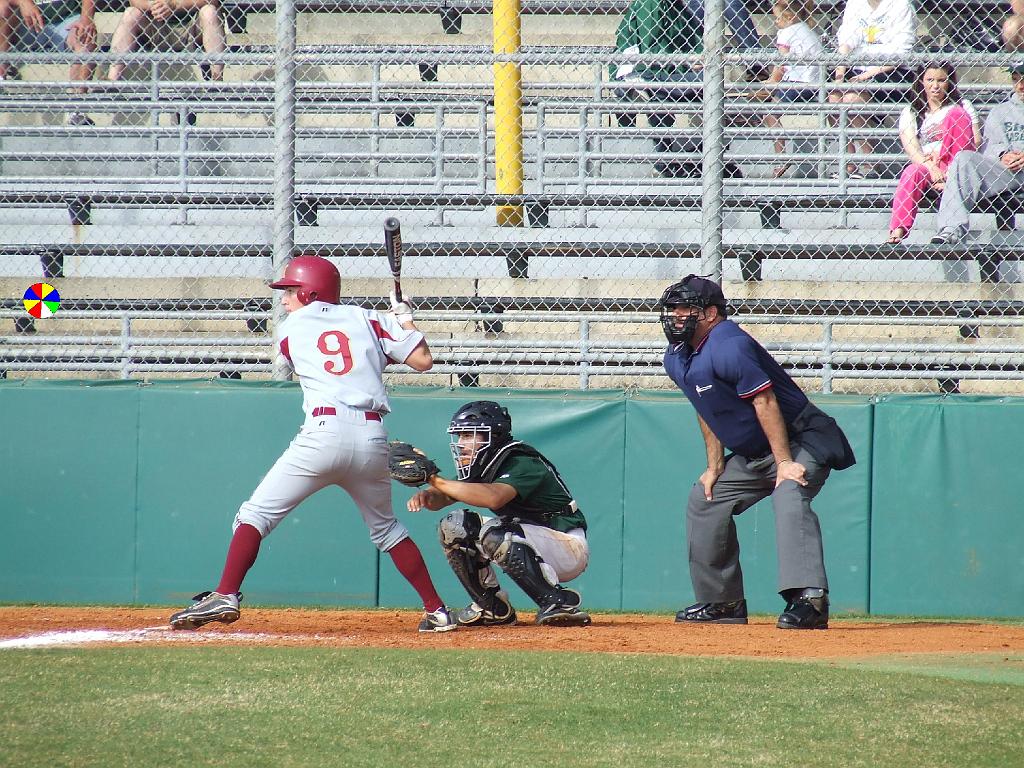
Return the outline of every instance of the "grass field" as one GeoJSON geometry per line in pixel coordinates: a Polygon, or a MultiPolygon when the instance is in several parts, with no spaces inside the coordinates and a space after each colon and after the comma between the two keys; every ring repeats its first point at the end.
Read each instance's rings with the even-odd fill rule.
{"type": "Polygon", "coordinates": [[[773,661],[652,655],[314,648],[217,647],[130,647],[1,651],[0,658],[0,766],[142,766],[193,765],[254,766],[638,766],[1012,766],[1024,764],[1024,655],[912,656],[835,661],[773,661]]]}

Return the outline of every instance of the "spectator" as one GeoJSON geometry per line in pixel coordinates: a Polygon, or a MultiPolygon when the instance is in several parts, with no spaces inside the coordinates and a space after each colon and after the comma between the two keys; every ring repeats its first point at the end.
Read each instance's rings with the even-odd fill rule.
{"type": "MultiPolygon", "coordinates": [[[[776,0],[772,7],[772,12],[778,32],[776,36],[776,47],[781,54],[797,57],[811,56],[821,54],[823,49],[819,35],[808,25],[807,11],[804,5],[793,0],[776,0]]],[[[785,103],[808,102],[816,100],[818,91],[817,84],[820,80],[817,65],[775,65],[766,83],[776,87],[755,93],[755,98],[785,103]]],[[[772,114],[765,114],[762,121],[764,126],[771,129],[780,129],[782,125],[780,118],[772,114]]],[[[786,139],[780,138],[775,141],[775,155],[784,155],[786,148],[786,139]]],[[[776,167],[772,173],[775,178],[781,177],[789,167],[788,162],[776,167]]]]}
{"type": "Polygon", "coordinates": [[[984,143],[982,152],[964,150],[956,155],[949,166],[939,208],[939,217],[942,227],[931,240],[932,244],[946,245],[958,243],[965,238],[969,230],[969,212],[983,198],[1024,189],[1024,62],[1010,67],[1014,92],[1008,100],[993,107],[986,120],[984,130],[984,143]]]}
{"type": "MultiPolygon", "coordinates": [[[[216,0],[130,0],[130,7],[126,9],[113,35],[110,50],[114,53],[125,53],[137,50],[143,40],[156,50],[182,51],[195,49],[201,46],[206,53],[223,53],[226,49],[226,34],[216,0]]],[[[120,80],[127,66],[122,63],[111,64],[108,74],[109,81],[120,80]]],[[[209,79],[220,81],[223,77],[223,64],[214,64],[209,67],[209,79]]]]}
{"type": "MultiPolygon", "coordinates": [[[[910,53],[916,40],[916,15],[909,0],[847,0],[838,34],[838,53],[855,59],[862,56],[901,55],[910,53]]],[[[911,83],[913,73],[905,67],[892,65],[855,66],[851,68],[844,66],[836,67],[835,83],[863,84],[869,86],[911,83]]],[[[901,101],[904,97],[904,89],[868,90],[844,90],[833,93],[829,98],[831,103],[862,104],[870,101],[901,101]]],[[[853,114],[850,118],[850,128],[858,129],[867,126],[867,118],[853,114]]],[[[863,178],[869,171],[863,172],[850,162],[847,166],[847,175],[852,178],[863,178]]],[[[874,149],[871,141],[860,140],[860,150],[869,155],[874,149]]],[[[851,155],[857,152],[857,142],[850,140],[846,150],[851,155]]]]}
{"type": "MultiPolygon", "coordinates": [[[[724,14],[726,22],[732,32],[734,47],[740,49],[748,49],[760,47],[760,38],[749,11],[746,7],[745,0],[724,0],[724,14]]],[[[695,20],[698,32],[702,35],[705,12],[704,0],[686,0],[685,4],[689,13],[695,20]]]]}
{"type": "MultiPolygon", "coordinates": [[[[93,0],[37,0],[0,0],[0,52],[7,52],[13,49],[24,52],[47,51],[86,53],[96,51],[96,28],[94,20],[95,5],[93,0]]],[[[70,67],[70,80],[84,83],[92,78],[94,65],[73,62],[70,67]]],[[[92,121],[81,112],[73,112],[67,117],[70,125],[92,125],[92,121]]],[[[0,63],[0,82],[10,76],[10,65],[0,63]]],[[[86,87],[73,89],[78,93],[86,93],[86,87]]]]}
{"type": "Polygon", "coordinates": [[[960,95],[955,69],[951,65],[938,63],[927,65],[913,87],[910,104],[900,114],[899,129],[901,142],[911,162],[903,170],[895,192],[888,243],[897,244],[907,237],[913,225],[921,198],[931,186],[940,191],[945,183],[947,169],[955,155],[962,150],[974,150],[981,142],[980,124],[976,113],[970,102],[960,95]]]}
{"type": "Polygon", "coordinates": [[[1010,0],[1010,7],[1011,15],[1004,20],[1002,27],[1002,36],[1005,49],[1012,52],[1024,50],[1024,0],[1010,0]]]}
{"type": "MultiPolygon", "coordinates": [[[[618,26],[616,34],[616,50],[629,54],[699,54],[703,50],[699,24],[685,5],[665,0],[633,0],[618,26]]],[[[637,83],[634,87],[615,89],[618,96],[625,98],[680,103],[699,102],[701,75],[697,68],[686,65],[627,64],[610,66],[611,80],[624,84],[637,83]]],[[[655,152],[696,153],[700,150],[700,139],[674,139],[670,137],[654,138],[655,152]]],[[[658,161],[654,167],[661,175],[669,177],[686,177],[698,174],[699,161],[658,161]]],[[[649,114],[649,123],[652,128],[669,128],[675,124],[675,114],[671,112],[649,114]]],[[[619,125],[633,125],[635,114],[619,114],[619,125]]]]}

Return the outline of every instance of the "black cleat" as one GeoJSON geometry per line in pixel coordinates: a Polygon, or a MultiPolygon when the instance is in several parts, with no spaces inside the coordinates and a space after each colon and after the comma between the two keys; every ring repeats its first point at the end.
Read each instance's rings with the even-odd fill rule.
{"type": "Polygon", "coordinates": [[[827,593],[821,589],[807,589],[790,599],[785,610],[780,616],[777,623],[777,628],[784,629],[828,629],[829,603],[827,593]]]}
{"type": "Polygon", "coordinates": [[[575,590],[558,587],[559,596],[557,601],[542,607],[538,611],[535,621],[536,625],[555,626],[586,626],[591,624],[591,617],[585,612],[580,610],[581,600],[580,594],[575,590]]]}
{"type": "Polygon", "coordinates": [[[591,624],[591,617],[576,606],[571,606],[554,604],[539,610],[535,620],[536,624],[544,626],[586,626],[591,624]]]}
{"type": "Polygon", "coordinates": [[[679,611],[676,615],[675,622],[683,623],[747,624],[747,608],[745,598],[736,601],[721,603],[698,603],[679,611]]]}

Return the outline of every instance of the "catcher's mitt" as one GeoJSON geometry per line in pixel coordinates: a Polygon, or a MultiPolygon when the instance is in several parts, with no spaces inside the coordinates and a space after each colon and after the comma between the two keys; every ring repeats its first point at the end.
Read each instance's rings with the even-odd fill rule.
{"type": "Polygon", "coordinates": [[[407,486],[415,488],[427,483],[430,477],[439,474],[440,470],[436,464],[421,451],[410,444],[398,441],[392,441],[389,445],[388,465],[391,478],[407,486]]]}

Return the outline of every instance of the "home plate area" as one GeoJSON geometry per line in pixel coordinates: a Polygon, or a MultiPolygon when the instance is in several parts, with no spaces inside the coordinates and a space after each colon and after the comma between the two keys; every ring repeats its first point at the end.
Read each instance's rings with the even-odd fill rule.
{"type": "Polygon", "coordinates": [[[547,627],[534,625],[531,614],[521,613],[518,625],[418,634],[419,611],[389,609],[357,610],[278,608],[248,608],[234,625],[211,624],[195,631],[172,631],[167,623],[172,608],[19,606],[0,606],[0,650],[87,646],[212,644],[229,645],[515,650],[727,656],[766,658],[842,658],[875,656],[899,653],[1024,653],[1024,625],[955,620],[940,621],[832,619],[828,630],[809,632],[776,629],[774,616],[752,616],[749,625],[688,626],[674,623],[672,614],[593,614],[594,623],[588,627],[547,627]]]}

